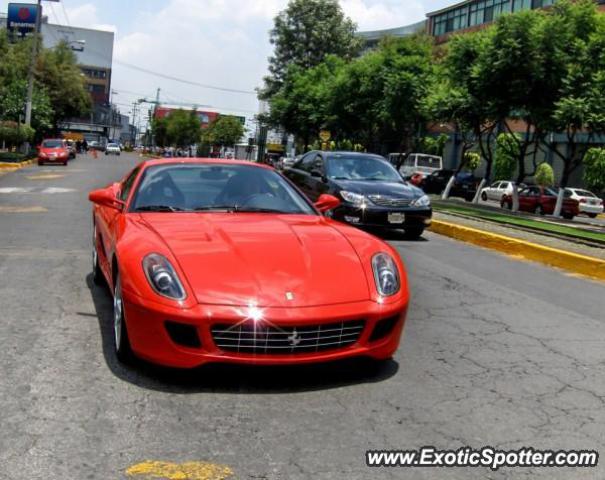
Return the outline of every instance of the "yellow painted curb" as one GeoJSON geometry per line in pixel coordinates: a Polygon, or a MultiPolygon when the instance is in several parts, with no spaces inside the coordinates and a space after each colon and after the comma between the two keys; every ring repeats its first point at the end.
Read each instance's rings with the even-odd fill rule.
{"type": "Polygon", "coordinates": [[[560,268],[578,274],[605,281],[605,260],[600,259],[540,245],[529,242],[471,228],[450,223],[433,220],[430,230],[435,233],[443,235],[482,247],[494,250],[513,256],[539,262],[550,266],[560,268]]]}
{"type": "Polygon", "coordinates": [[[16,170],[24,167],[33,164],[33,160],[27,160],[27,161],[15,163],[7,162],[0,162],[0,169],[3,169],[16,170]]]}

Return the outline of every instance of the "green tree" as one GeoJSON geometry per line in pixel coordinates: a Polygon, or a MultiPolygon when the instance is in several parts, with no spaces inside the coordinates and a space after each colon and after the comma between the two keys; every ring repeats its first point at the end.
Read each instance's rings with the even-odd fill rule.
{"type": "Polygon", "coordinates": [[[432,54],[432,40],[422,35],[418,35],[399,39],[387,38],[380,44],[379,48],[354,60],[338,71],[333,79],[329,94],[329,118],[331,129],[338,136],[351,139],[365,146],[368,150],[383,153],[396,151],[409,153],[417,147],[427,120],[422,102],[429,89],[433,73],[432,54]]]}
{"type": "Polygon", "coordinates": [[[180,109],[170,113],[166,120],[166,142],[176,147],[185,148],[197,142],[200,136],[200,132],[201,124],[195,111],[187,111],[180,109]]]}
{"type": "Polygon", "coordinates": [[[223,116],[221,115],[210,124],[202,133],[202,141],[210,145],[225,147],[232,147],[239,141],[240,141],[244,134],[244,128],[241,122],[237,117],[231,116],[223,116]]]}
{"type": "Polygon", "coordinates": [[[287,7],[274,19],[274,27],[270,33],[270,41],[274,47],[274,54],[269,60],[269,68],[270,76],[265,78],[265,86],[262,92],[263,98],[270,98],[278,92],[286,80],[290,66],[298,67],[304,70],[319,65],[328,55],[333,54],[342,58],[349,59],[357,55],[361,47],[361,42],[356,36],[356,26],[344,13],[337,0],[290,0],[287,7]]]}
{"type": "Polygon", "coordinates": [[[153,118],[151,125],[151,129],[152,135],[155,140],[155,144],[161,147],[165,147],[169,145],[167,129],[168,129],[168,122],[167,118],[153,118]]]}
{"type": "Polygon", "coordinates": [[[562,0],[553,7],[552,14],[545,18],[545,29],[549,34],[545,44],[551,57],[559,59],[557,63],[557,74],[560,78],[558,95],[547,127],[552,131],[564,133],[568,144],[565,151],[560,151],[550,136],[544,136],[544,143],[563,164],[561,183],[562,188],[567,186],[571,175],[581,164],[595,136],[605,132],[605,17],[597,12],[596,4],[590,0],[579,0],[573,3],[567,0],[562,0]]]}
{"type": "Polygon", "coordinates": [[[519,143],[518,139],[514,138],[514,134],[503,134],[498,135],[495,155],[494,170],[494,180],[511,180],[516,171],[519,154],[519,143]]]}
{"type": "Polygon", "coordinates": [[[320,64],[307,70],[293,65],[289,71],[288,80],[277,93],[270,100],[270,116],[269,123],[276,127],[281,128],[301,139],[303,147],[309,145],[313,139],[317,137],[321,129],[329,124],[334,126],[330,109],[330,98],[332,94],[333,82],[345,65],[344,61],[334,56],[329,56],[320,64]]]}
{"type": "Polygon", "coordinates": [[[590,148],[584,158],[584,181],[589,188],[597,192],[605,191],[605,149],[601,148],[590,148]]]}
{"type": "MultiPolygon", "coordinates": [[[[84,80],[73,53],[66,44],[62,43],[52,49],[41,49],[35,69],[35,77],[32,114],[32,125],[36,130],[36,136],[40,137],[47,131],[55,128],[60,121],[69,116],[80,116],[89,110],[91,103],[90,96],[86,90],[84,80]]],[[[0,119],[18,121],[20,116],[23,117],[27,91],[26,82],[31,55],[32,39],[10,44],[7,39],[5,31],[0,31],[0,119]]]]}
{"type": "Polygon", "coordinates": [[[486,78],[490,73],[484,69],[482,61],[491,42],[491,34],[489,30],[454,36],[448,44],[445,56],[441,61],[429,93],[423,102],[428,118],[452,125],[454,130],[462,139],[462,147],[459,160],[459,167],[462,168],[466,152],[477,145],[482,157],[486,163],[485,179],[490,179],[494,157],[493,145],[499,121],[499,117],[494,105],[490,100],[491,92],[485,88],[486,78]]]}
{"type": "Polygon", "coordinates": [[[555,181],[553,168],[549,164],[545,163],[542,163],[536,168],[535,179],[536,184],[546,187],[550,187],[554,186],[555,181]]]}
{"type": "Polygon", "coordinates": [[[466,152],[464,159],[464,169],[470,172],[473,172],[478,169],[481,163],[481,155],[476,152],[466,152]]]}
{"type": "Polygon", "coordinates": [[[70,117],[79,117],[90,111],[92,104],[91,98],[85,87],[85,80],[79,67],[74,53],[64,41],[54,48],[42,50],[38,58],[38,63],[35,72],[37,83],[45,88],[49,96],[53,112],[53,124],[56,128],[59,122],[70,117]]]}

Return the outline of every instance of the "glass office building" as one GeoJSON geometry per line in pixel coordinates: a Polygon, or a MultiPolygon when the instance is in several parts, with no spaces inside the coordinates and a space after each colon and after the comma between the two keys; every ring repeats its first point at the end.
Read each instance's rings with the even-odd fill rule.
{"type": "Polygon", "coordinates": [[[439,36],[492,22],[501,15],[525,10],[543,8],[553,4],[555,0],[474,0],[427,15],[429,16],[430,33],[435,36],[439,36]]]}

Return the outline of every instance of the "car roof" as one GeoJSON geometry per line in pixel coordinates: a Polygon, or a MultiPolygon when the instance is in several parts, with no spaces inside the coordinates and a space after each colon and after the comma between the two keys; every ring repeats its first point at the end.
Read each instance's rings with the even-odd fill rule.
{"type": "MultiPolygon", "coordinates": [[[[350,158],[351,157],[372,157],[381,159],[386,160],[385,158],[380,155],[372,153],[361,152],[345,151],[317,151],[315,152],[320,153],[328,157],[336,157],[340,155],[345,155],[350,158]]],[[[313,152],[308,152],[311,153],[313,152]]]]}
{"type": "Polygon", "coordinates": [[[241,165],[251,166],[257,168],[263,168],[269,170],[275,170],[271,167],[266,165],[243,160],[208,158],[157,158],[155,159],[150,159],[143,162],[143,167],[148,167],[160,165],[178,165],[182,164],[191,165],[241,165]]]}

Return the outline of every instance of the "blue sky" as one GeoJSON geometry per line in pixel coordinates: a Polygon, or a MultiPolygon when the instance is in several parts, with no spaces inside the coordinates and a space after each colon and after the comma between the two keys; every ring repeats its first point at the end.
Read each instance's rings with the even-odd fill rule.
{"type": "MultiPolygon", "coordinates": [[[[129,68],[126,64],[135,65],[176,77],[188,79],[204,84],[249,91],[260,85],[267,68],[267,58],[271,53],[267,32],[271,28],[273,16],[287,5],[286,0],[62,0],[61,3],[43,1],[44,11],[54,23],[111,30],[115,32],[113,88],[116,92],[114,98],[125,114],[129,111],[128,105],[142,96],[151,97],[159,86],[162,90],[162,100],[212,106],[221,110],[252,115],[257,109],[257,102],[254,95],[228,93],[160,78],[129,68]]],[[[400,26],[423,19],[426,13],[452,4],[457,0],[341,0],[342,9],[364,30],[370,30],[400,26]]],[[[7,12],[8,1],[0,0],[0,12],[7,12]]]]}

